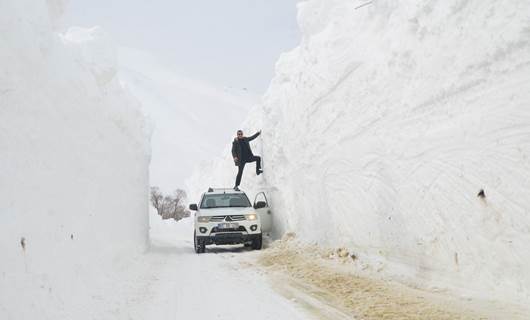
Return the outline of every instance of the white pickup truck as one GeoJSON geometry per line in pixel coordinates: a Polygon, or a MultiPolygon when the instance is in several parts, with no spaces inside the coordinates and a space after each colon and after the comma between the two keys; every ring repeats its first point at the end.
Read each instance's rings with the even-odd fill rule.
{"type": "Polygon", "coordinates": [[[271,232],[272,224],[272,213],[267,199],[265,193],[261,192],[257,194],[252,206],[247,196],[243,191],[236,191],[232,189],[215,189],[209,188],[208,191],[202,194],[199,204],[190,204],[190,210],[196,211],[194,223],[194,245],[196,253],[204,253],[206,245],[214,244],[219,245],[246,244],[250,246],[254,249],[259,250],[262,248],[262,239],[263,233],[271,232]]]}

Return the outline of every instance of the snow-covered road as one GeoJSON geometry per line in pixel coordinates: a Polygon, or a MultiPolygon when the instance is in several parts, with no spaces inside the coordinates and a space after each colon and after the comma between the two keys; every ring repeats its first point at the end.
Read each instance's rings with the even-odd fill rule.
{"type": "Polygon", "coordinates": [[[326,318],[316,314],[306,304],[294,299],[289,299],[279,294],[272,288],[263,274],[255,268],[245,268],[242,264],[244,257],[255,254],[243,247],[208,247],[208,254],[198,255],[193,252],[192,229],[189,220],[176,223],[172,221],[161,221],[155,216],[151,221],[151,248],[132,269],[128,271],[138,275],[138,277],[131,275],[135,282],[132,286],[128,285],[129,297],[125,298],[126,302],[122,304],[117,312],[119,318],[134,319],[155,319],[159,320],[180,319],[259,319],[319,319],[326,318]]]}
{"type": "Polygon", "coordinates": [[[151,214],[151,246],[148,252],[138,256],[116,281],[117,287],[111,289],[115,294],[101,293],[102,301],[93,306],[101,311],[91,315],[99,319],[155,319],[160,320],[183,319],[251,319],[255,320],[274,319],[311,319],[332,320],[353,319],[353,315],[360,315],[363,319],[526,319],[525,314],[508,306],[470,299],[463,303],[447,294],[418,290],[393,282],[385,282],[362,276],[362,264],[339,259],[322,259],[326,254],[324,249],[300,246],[288,240],[274,243],[264,251],[253,251],[242,246],[209,246],[206,254],[197,255],[193,249],[193,237],[192,219],[162,221],[156,214],[151,214]]]}

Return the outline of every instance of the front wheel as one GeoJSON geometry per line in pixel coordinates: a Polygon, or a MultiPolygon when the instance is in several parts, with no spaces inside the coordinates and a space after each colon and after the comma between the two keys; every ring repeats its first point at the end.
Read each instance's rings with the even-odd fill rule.
{"type": "Polygon", "coordinates": [[[205,246],[204,242],[198,239],[196,235],[196,231],[194,231],[194,247],[195,251],[197,254],[204,253],[205,251],[205,246]]]}
{"type": "Polygon", "coordinates": [[[262,234],[258,234],[260,235],[252,241],[252,249],[257,250],[261,250],[262,248],[262,234]]]}

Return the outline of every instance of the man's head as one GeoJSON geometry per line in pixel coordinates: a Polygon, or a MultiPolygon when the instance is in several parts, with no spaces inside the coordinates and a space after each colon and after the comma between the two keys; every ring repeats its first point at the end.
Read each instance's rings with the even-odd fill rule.
{"type": "Polygon", "coordinates": [[[237,138],[239,139],[243,138],[243,131],[242,130],[238,130],[237,133],[237,138]]]}

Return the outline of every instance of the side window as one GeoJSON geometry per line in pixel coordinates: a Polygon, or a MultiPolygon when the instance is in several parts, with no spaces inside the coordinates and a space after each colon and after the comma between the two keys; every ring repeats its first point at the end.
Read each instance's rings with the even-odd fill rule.
{"type": "Polygon", "coordinates": [[[207,203],[209,199],[209,197],[205,195],[204,195],[202,199],[201,198],[201,203],[200,208],[209,208],[209,205],[208,207],[207,203]]]}

